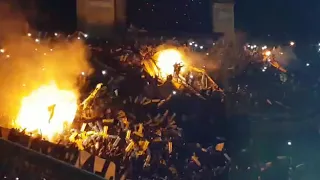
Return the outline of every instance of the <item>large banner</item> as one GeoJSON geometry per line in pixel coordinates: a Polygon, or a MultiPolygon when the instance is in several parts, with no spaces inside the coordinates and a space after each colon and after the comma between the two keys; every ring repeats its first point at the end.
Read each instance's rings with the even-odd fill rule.
{"type": "Polygon", "coordinates": [[[2,139],[10,141],[21,145],[25,147],[49,156],[55,159],[60,160],[81,169],[94,173],[107,179],[116,179],[125,178],[120,174],[125,174],[125,172],[121,172],[117,165],[116,160],[108,159],[104,159],[93,155],[85,151],[80,151],[74,147],[67,147],[63,145],[56,144],[50,143],[50,142],[32,138],[29,136],[18,133],[16,131],[5,128],[0,128],[0,136],[2,139]]]}
{"type": "Polygon", "coordinates": [[[227,34],[234,33],[234,4],[232,3],[214,3],[213,6],[213,31],[217,33],[222,33],[227,34]]]}
{"type": "Polygon", "coordinates": [[[89,5],[92,7],[103,8],[107,7],[109,8],[113,8],[114,4],[114,0],[89,0],[89,5]]]}
{"type": "Polygon", "coordinates": [[[99,24],[105,26],[109,26],[114,24],[115,16],[115,7],[114,0],[86,0],[84,4],[84,9],[86,20],[87,25],[92,25],[99,24]]]}
{"type": "Polygon", "coordinates": [[[77,0],[77,10],[78,26],[78,30],[83,31],[90,34],[94,36],[98,36],[102,37],[106,36],[110,36],[110,34],[113,30],[116,18],[115,14],[116,12],[115,4],[115,0],[77,0]]]}

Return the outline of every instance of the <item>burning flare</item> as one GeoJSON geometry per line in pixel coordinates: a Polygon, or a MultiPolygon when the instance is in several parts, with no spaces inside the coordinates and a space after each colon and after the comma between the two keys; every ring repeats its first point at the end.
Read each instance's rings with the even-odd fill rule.
{"type": "Polygon", "coordinates": [[[72,123],[76,114],[77,108],[77,98],[76,93],[70,90],[60,90],[55,83],[50,83],[52,84],[42,86],[38,89],[34,91],[28,96],[23,98],[21,103],[21,107],[17,117],[15,121],[15,126],[21,129],[25,129],[27,133],[28,132],[36,132],[42,134],[42,136],[49,140],[53,140],[54,136],[58,134],[63,132],[64,128],[72,123]]]}
{"type": "MultiPolygon", "coordinates": [[[[157,60],[157,67],[161,70],[160,75],[162,78],[166,78],[169,74],[170,75],[174,73],[174,66],[175,64],[179,64],[184,65],[183,56],[178,50],[172,49],[168,49],[160,51],[157,60]]],[[[180,70],[183,71],[183,68],[180,70]]]]}

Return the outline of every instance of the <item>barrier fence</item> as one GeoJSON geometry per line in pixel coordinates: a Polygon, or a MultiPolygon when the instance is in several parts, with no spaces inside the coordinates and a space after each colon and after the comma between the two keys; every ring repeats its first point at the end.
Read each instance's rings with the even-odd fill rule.
{"type": "Polygon", "coordinates": [[[21,170],[25,169],[31,173],[36,169],[39,169],[39,175],[49,176],[52,179],[66,179],[62,177],[68,175],[68,179],[74,179],[69,177],[74,175],[76,180],[87,179],[120,179],[121,177],[117,169],[117,165],[112,161],[95,156],[85,151],[79,151],[77,148],[67,147],[63,145],[55,144],[45,141],[34,139],[29,136],[19,133],[16,131],[0,127],[0,153],[0,162],[6,162],[1,164],[1,172],[12,171],[15,169],[21,170]]]}
{"type": "Polygon", "coordinates": [[[96,175],[77,168],[72,166],[68,164],[26,148],[22,146],[8,141],[0,138],[0,147],[1,151],[0,156],[0,169],[1,179],[24,179],[33,180],[40,179],[65,180],[69,179],[86,180],[102,180],[103,178],[96,175]]]}

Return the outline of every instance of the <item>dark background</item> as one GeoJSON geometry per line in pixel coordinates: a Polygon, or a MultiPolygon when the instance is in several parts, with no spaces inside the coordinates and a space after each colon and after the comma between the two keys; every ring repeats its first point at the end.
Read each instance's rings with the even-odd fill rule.
{"type": "MultiPolygon", "coordinates": [[[[290,40],[303,41],[316,40],[319,36],[319,27],[317,18],[320,16],[320,1],[312,0],[298,1],[300,0],[237,0],[235,7],[235,25],[238,30],[245,32],[251,37],[262,39],[270,39],[278,41],[285,41],[290,40]]],[[[158,30],[199,33],[211,33],[211,4],[210,0],[129,0],[127,8],[128,24],[133,24],[139,27],[143,27],[148,30],[158,30]]],[[[21,0],[25,5],[25,9],[32,8],[36,15],[33,23],[37,29],[47,31],[55,31],[59,30],[64,31],[71,32],[76,29],[76,0],[34,0],[34,4],[21,0]]]]}

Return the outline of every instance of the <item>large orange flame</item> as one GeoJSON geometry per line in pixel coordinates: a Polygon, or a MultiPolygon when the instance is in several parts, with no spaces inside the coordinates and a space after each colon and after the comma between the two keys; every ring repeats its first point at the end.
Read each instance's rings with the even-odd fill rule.
{"type": "MultiPolygon", "coordinates": [[[[183,56],[178,50],[174,49],[168,49],[157,52],[159,53],[156,64],[160,70],[160,74],[161,78],[165,78],[169,75],[172,75],[174,72],[174,65],[177,63],[182,63],[180,64],[185,65],[184,63],[183,56]]],[[[182,69],[181,69],[182,71],[184,70],[182,69]]]]}
{"type": "Polygon", "coordinates": [[[28,96],[23,98],[21,103],[21,107],[17,117],[14,123],[16,127],[27,130],[26,132],[35,132],[42,134],[42,136],[49,140],[53,140],[54,136],[58,134],[63,132],[64,128],[72,123],[76,114],[77,108],[77,96],[75,92],[71,90],[60,90],[55,83],[50,83],[52,84],[42,86],[38,89],[34,91],[28,96]]]}

